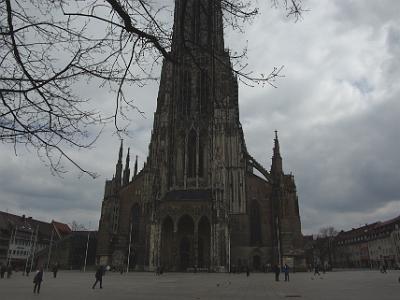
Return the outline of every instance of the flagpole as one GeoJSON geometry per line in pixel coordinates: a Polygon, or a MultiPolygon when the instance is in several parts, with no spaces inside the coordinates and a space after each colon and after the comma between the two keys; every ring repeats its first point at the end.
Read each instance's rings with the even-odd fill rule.
{"type": "Polygon", "coordinates": [[[54,234],[54,227],[51,234],[51,237],[49,249],[47,264],[47,272],[49,269],[51,254],[52,246],[54,234]]]}
{"type": "Polygon", "coordinates": [[[31,226],[31,235],[29,244],[30,246],[29,253],[26,259],[25,269],[24,270],[25,274],[26,274],[28,266],[29,259],[31,255],[32,248],[32,244],[33,240],[34,231],[31,226]]]}
{"type": "Polygon", "coordinates": [[[33,266],[33,262],[35,254],[37,241],[38,235],[39,225],[37,225],[36,228],[35,240],[34,241],[32,255],[31,260],[30,273],[32,270],[33,266]]]}
{"type": "Polygon", "coordinates": [[[130,259],[131,249],[132,233],[132,223],[133,223],[131,220],[130,228],[129,241],[128,252],[127,265],[127,269],[126,271],[128,274],[129,270],[130,259]]]}
{"type": "Polygon", "coordinates": [[[15,244],[16,233],[17,229],[17,225],[16,224],[13,232],[10,237],[8,253],[6,265],[9,266],[11,262],[12,256],[11,245],[14,244],[15,244]]]}
{"type": "Polygon", "coordinates": [[[90,231],[88,231],[87,240],[86,246],[85,257],[84,266],[84,270],[83,270],[85,273],[86,269],[87,259],[88,251],[89,241],[90,235],[90,231]]]}

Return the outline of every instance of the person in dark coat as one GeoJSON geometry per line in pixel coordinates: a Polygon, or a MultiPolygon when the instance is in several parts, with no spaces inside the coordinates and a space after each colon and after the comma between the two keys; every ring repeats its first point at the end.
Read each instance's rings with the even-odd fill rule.
{"type": "Polygon", "coordinates": [[[101,290],[102,288],[102,278],[104,274],[104,271],[102,266],[100,266],[97,270],[95,274],[96,281],[95,282],[92,287],[93,290],[99,281],[100,287],[101,290]]]}
{"type": "Polygon", "coordinates": [[[248,266],[246,266],[246,276],[248,277],[250,274],[250,270],[248,266]]]}
{"type": "Polygon", "coordinates": [[[275,277],[275,281],[279,281],[280,269],[278,265],[275,265],[274,268],[275,277]]]}
{"type": "Polygon", "coordinates": [[[9,279],[11,277],[12,273],[12,267],[10,264],[7,268],[7,279],[9,279]]]}
{"type": "Polygon", "coordinates": [[[285,276],[285,281],[289,281],[289,266],[286,264],[285,264],[283,269],[285,276]]]}
{"type": "Polygon", "coordinates": [[[33,278],[34,288],[33,292],[36,293],[40,293],[40,290],[41,284],[43,280],[43,268],[40,268],[35,275],[34,280],[33,278]]]}
{"type": "Polygon", "coordinates": [[[2,280],[4,277],[4,275],[6,271],[6,266],[2,264],[0,266],[0,276],[2,280]]]}
{"type": "Polygon", "coordinates": [[[29,277],[30,271],[30,266],[28,265],[25,271],[26,276],[29,277]]]}
{"type": "Polygon", "coordinates": [[[316,264],[314,270],[314,276],[317,275],[319,275],[320,277],[319,268],[318,264],[316,264]]]}
{"type": "Polygon", "coordinates": [[[53,273],[53,277],[56,278],[57,276],[58,271],[59,267],[58,262],[57,263],[53,265],[52,271],[53,273]]]}

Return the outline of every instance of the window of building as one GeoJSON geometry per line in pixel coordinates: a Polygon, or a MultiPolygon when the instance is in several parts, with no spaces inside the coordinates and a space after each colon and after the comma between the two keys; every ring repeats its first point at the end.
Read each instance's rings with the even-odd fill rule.
{"type": "Polygon", "coordinates": [[[203,177],[204,175],[204,154],[205,156],[204,150],[205,136],[206,135],[202,134],[199,139],[199,165],[198,169],[199,177],[203,177]]]}
{"type": "Polygon", "coordinates": [[[184,109],[184,114],[185,112],[188,116],[190,114],[191,106],[191,84],[192,86],[191,79],[191,75],[189,71],[184,71],[183,78],[183,87],[182,102],[184,109]]]}
{"type": "Polygon", "coordinates": [[[207,106],[209,95],[209,91],[208,76],[206,70],[201,70],[200,77],[200,85],[199,83],[200,90],[200,94],[199,92],[200,98],[200,112],[204,114],[206,114],[208,110],[208,104],[207,106]]]}
{"type": "Polygon", "coordinates": [[[189,134],[188,139],[188,146],[187,144],[188,150],[188,171],[187,173],[189,178],[191,178],[196,177],[197,157],[197,133],[192,129],[189,134]]]}
{"type": "Polygon", "coordinates": [[[260,206],[258,202],[254,199],[250,204],[250,212],[249,216],[250,220],[250,242],[252,245],[256,244],[260,244],[262,241],[261,220],[260,210],[260,206]]]}

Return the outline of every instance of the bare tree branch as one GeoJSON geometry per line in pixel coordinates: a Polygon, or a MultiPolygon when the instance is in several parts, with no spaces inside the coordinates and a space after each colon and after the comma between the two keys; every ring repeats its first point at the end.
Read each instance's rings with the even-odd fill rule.
{"type": "MultiPolygon", "coordinates": [[[[146,0],[12,0],[0,0],[0,142],[11,144],[16,151],[19,145],[35,149],[40,159],[46,162],[55,174],[65,173],[62,160],[68,161],[82,172],[94,177],[94,173],[82,166],[69,153],[69,149],[91,148],[106,124],[113,123],[117,133],[124,132],[121,122],[129,119],[125,111],[133,108],[140,114],[144,114],[127,95],[127,88],[132,85],[143,86],[146,82],[157,79],[152,70],[164,59],[176,64],[183,63],[172,54],[172,9],[163,3],[146,0]],[[87,99],[80,93],[83,83],[94,82],[101,88],[106,88],[115,95],[115,111],[106,115],[97,111],[95,99],[87,99]]],[[[240,0],[209,0],[212,4],[222,8],[225,25],[239,31],[243,30],[243,22],[251,20],[259,13],[254,1],[240,0]]],[[[224,66],[247,85],[264,84],[275,86],[275,80],[281,76],[282,66],[264,74],[256,75],[248,69],[245,59],[246,50],[239,54],[231,55],[235,63],[224,66]]],[[[186,38],[182,32],[182,43],[200,69],[194,52],[200,50],[220,64],[226,64],[226,60],[195,41],[186,38]]],[[[287,12],[287,16],[293,16],[297,21],[305,10],[300,0],[271,0],[274,6],[282,5],[287,12]]],[[[190,1],[205,2],[201,0],[181,0],[184,6],[190,1]]],[[[184,21],[188,16],[181,16],[184,21]]]]}

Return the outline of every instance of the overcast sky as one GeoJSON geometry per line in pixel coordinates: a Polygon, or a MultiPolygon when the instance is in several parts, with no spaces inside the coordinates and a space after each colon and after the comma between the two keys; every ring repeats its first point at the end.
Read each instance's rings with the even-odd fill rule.
{"type": "MultiPolygon", "coordinates": [[[[284,11],[272,9],[270,1],[262,0],[260,16],[248,26],[245,36],[229,35],[227,43],[231,48],[244,47],[243,41],[248,40],[249,68],[265,74],[275,66],[284,65],[284,77],[277,82],[278,88],[240,86],[240,115],[249,152],[269,170],[271,161],[274,129],[279,131],[285,173],[294,173],[298,191],[303,233],[316,233],[319,228],[331,225],[340,230],[394,217],[400,215],[400,161],[399,157],[400,139],[399,123],[400,109],[400,0],[304,0],[304,6],[310,9],[298,23],[286,18],[284,11]]],[[[10,145],[0,145],[0,210],[20,215],[24,214],[47,221],[53,219],[68,223],[74,220],[93,229],[97,229],[105,180],[113,175],[120,141],[111,127],[106,129],[93,150],[77,152],[71,154],[84,166],[99,174],[97,179],[81,176],[71,165],[66,165],[69,172],[61,178],[52,175],[44,163],[40,161],[34,151],[29,153],[19,148],[17,157],[10,145]]],[[[146,119],[132,111],[132,121],[129,127],[131,138],[125,138],[125,145],[131,147],[131,154],[139,156],[140,166],[146,158],[159,84],[155,83],[140,89],[132,89],[131,93],[137,104],[146,114],[146,119]]],[[[81,92],[92,97],[99,108],[106,111],[113,106],[112,97],[92,85],[81,92]]]]}

